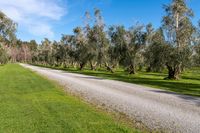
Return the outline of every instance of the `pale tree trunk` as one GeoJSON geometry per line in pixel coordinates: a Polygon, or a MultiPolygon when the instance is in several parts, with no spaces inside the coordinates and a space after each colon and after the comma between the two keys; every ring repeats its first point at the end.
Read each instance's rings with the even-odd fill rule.
{"type": "Polygon", "coordinates": [[[90,63],[91,70],[96,70],[96,68],[97,62],[93,63],[91,60],[90,63]]]}

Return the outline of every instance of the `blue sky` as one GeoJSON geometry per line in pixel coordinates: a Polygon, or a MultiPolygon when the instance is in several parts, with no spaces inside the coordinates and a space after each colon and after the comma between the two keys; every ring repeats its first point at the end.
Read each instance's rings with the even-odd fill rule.
{"type": "MultiPolygon", "coordinates": [[[[73,28],[77,26],[83,26],[83,20],[82,18],[85,12],[85,11],[89,11],[92,15],[95,7],[101,9],[104,20],[107,26],[115,24],[120,25],[122,24],[129,28],[132,25],[137,22],[144,24],[151,22],[155,27],[159,27],[162,17],[164,14],[163,8],[163,4],[168,4],[172,0],[0,0],[0,9],[11,18],[18,23],[18,28],[17,35],[21,40],[25,40],[27,41],[33,39],[37,40],[39,42],[46,37],[51,39],[49,40],[59,40],[62,34],[72,34],[73,28]]],[[[197,24],[197,21],[200,20],[200,0],[186,0],[190,8],[192,8],[195,13],[195,17],[193,19],[194,24],[197,24]]]]}

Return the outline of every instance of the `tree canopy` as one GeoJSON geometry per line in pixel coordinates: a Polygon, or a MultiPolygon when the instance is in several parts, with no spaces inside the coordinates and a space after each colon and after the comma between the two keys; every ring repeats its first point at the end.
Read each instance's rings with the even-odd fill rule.
{"type": "Polygon", "coordinates": [[[95,9],[93,16],[87,11],[84,16],[84,25],[75,27],[72,35],[67,35],[63,34],[60,41],[52,41],[46,38],[39,45],[35,40],[27,41],[22,41],[15,38],[16,24],[3,13],[0,11],[0,37],[2,42],[13,42],[14,45],[8,47],[2,46],[0,48],[0,54],[1,62],[6,62],[5,60],[25,62],[30,62],[36,64],[55,66],[72,67],[78,68],[81,70],[88,66],[92,70],[97,70],[97,68],[109,70],[107,71],[114,73],[116,68],[122,68],[130,74],[134,74],[141,70],[145,70],[148,72],[161,72],[164,70],[168,70],[168,75],[165,79],[179,79],[181,74],[185,68],[192,66],[200,66],[200,26],[195,27],[192,22],[191,19],[194,15],[193,11],[187,7],[186,0],[174,0],[169,4],[164,6],[165,15],[163,17],[162,22],[162,26],[155,29],[151,23],[146,25],[139,23],[134,24],[128,28],[122,25],[115,25],[107,26],[99,9],[95,9]],[[7,54],[7,56],[3,56],[7,54]]]}

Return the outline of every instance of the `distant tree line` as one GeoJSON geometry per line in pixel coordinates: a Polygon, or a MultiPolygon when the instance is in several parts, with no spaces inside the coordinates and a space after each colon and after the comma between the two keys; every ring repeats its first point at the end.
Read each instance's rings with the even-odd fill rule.
{"type": "Polygon", "coordinates": [[[8,61],[17,62],[25,62],[44,65],[68,67],[77,67],[81,70],[88,66],[91,70],[95,70],[98,68],[104,68],[108,71],[114,73],[117,68],[121,67],[130,74],[134,74],[145,68],[147,72],[161,72],[165,69],[169,70],[167,79],[179,79],[182,72],[189,67],[200,67],[200,24],[196,28],[191,21],[191,19],[194,15],[191,9],[187,7],[185,0],[172,0],[172,3],[163,7],[166,13],[162,20],[162,25],[159,29],[154,29],[151,23],[145,25],[137,23],[127,29],[122,25],[118,25],[106,26],[103,19],[100,9],[95,9],[94,14],[95,17],[92,19],[89,12],[86,12],[84,16],[84,26],[73,28],[74,35],[62,35],[61,41],[51,41],[46,38],[39,45],[33,39],[29,42],[24,42],[15,38],[14,34],[16,30],[16,25],[1,12],[0,15],[0,35],[1,39],[0,52],[0,63],[2,64],[8,61]]]}

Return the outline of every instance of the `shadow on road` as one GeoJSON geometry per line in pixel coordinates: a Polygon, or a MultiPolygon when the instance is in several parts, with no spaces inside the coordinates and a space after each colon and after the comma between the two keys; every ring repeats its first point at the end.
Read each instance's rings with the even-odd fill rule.
{"type": "Polygon", "coordinates": [[[188,102],[193,103],[199,107],[200,107],[200,98],[198,97],[193,96],[181,95],[174,92],[165,91],[161,90],[151,90],[152,92],[159,93],[163,93],[173,95],[184,100],[188,102]]]}

